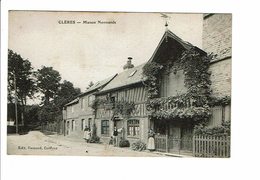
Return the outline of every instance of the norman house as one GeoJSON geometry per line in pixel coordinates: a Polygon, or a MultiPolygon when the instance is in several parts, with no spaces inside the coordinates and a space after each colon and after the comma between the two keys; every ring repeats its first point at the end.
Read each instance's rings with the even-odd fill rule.
{"type": "Polygon", "coordinates": [[[130,144],[136,141],[140,140],[147,144],[148,134],[148,130],[151,128],[156,132],[155,141],[156,150],[161,151],[185,153],[194,151],[194,129],[197,125],[201,125],[205,127],[215,127],[220,125],[224,122],[230,121],[231,105],[230,107],[231,95],[231,15],[211,14],[205,14],[203,20],[203,50],[183,40],[167,29],[161,39],[157,47],[151,57],[146,63],[136,66],[132,65],[132,58],[129,57],[123,71],[116,76],[107,80],[102,81],[98,87],[89,90],[73,101],[67,104],[64,111],[65,134],[69,134],[79,129],[81,133],[85,124],[91,125],[94,122],[97,128],[97,134],[103,143],[108,143],[115,127],[118,129],[120,138],[129,140],[130,144]],[[85,108],[89,110],[81,110],[85,108]]]}
{"type": "Polygon", "coordinates": [[[99,91],[115,77],[117,75],[115,75],[111,77],[102,81],[98,82],[89,88],[88,87],[87,91],[81,94],[75,99],[69,103],[64,106],[63,111],[64,134],[64,135],[75,136],[81,138],[83,137],[83,133],[85,126],[92,127],[94,122],[94,115],[95,115],[93,110],[91,107],[92,102],[95,100],[95,95],[93,94],[99,91]]]}
{"type": "MultiPolygon", "coordinates": [[[[186,94],[187,88],[185,85],[185,76],[183,70],[174,64],[185,50],[192,50],[201,55],[207,55],[204,51],[182,40],[170,31],[166,30],[158,46],[150,59],[147,63],[134,67],[131,65],[126,65],[127,69],[116,77],[99,92],[95,95],[98,103],[96,107],[96,122],[98,129],[98,134],[104,142],[108,142],[108,140],[112,134],[114,127],[120,130],[120,136],[132,142],[139,140],[147,142],[148,132],[150,128],[154,129],[158,136],[157,141],[166,136],[173,138],[173,142],[169,148],[171,151],[180,150],[192,151],[192,135],[195,122],[192,118],[175,116],[167,116],[159,115],[165,112],[170,113],[174,111],[184,111],[184,106],[192,107],[191,99],[186,98],[187,102],[181,103],[173,103],[161,103],[169,98],[181,95],[186,94]],[[121,114],[124,111],[130,110],[129,114],[121,114]],[[157,71],[157,75],[150,76],[157,71]],[[152,74],[144,74],[149,71],[152,74]],[[158,95],[153,97],[153,93],[158,95]],[[130,108],[132,104],[133,109],[130,108]],[[119,110],[117,107],[119,104],[119,110]],[[154,106],[151,110],[151,106],[154,106]]],[[[129,59],[128,63],[131,63],[129,59]]]]}

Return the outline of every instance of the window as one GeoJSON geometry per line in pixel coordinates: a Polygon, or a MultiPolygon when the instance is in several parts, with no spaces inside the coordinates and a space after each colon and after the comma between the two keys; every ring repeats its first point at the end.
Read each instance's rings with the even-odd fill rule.
{"type": "Polygon", "coordinates": [[[84,109],[84,98],[81,98],[81,109],[84,109]]]}
{"type": "Polygon", "coordinates": [[[109,135],[109,120],[102,120],[101,123],[101,134],[104,135],[109,135]]]}
{"type": "Polygon", "coordinates": [[[88,128],[91,128],[92,120],[92,118],[89,118],[88,121],[88,128]]]}
{"type": "Polygon", "coordinates": [[[88,98],[88,106],[91,106],[93,101],[95,100],[95,96],[93,95],[89,95],[88,98]]]}
{"type": "Polygon", "coordinates": [[[140,129],[139,126],[139,120],[128,120],[127,125],[127,135],[130,136],[139,136],[140,129]]]}
{"type": "Polygon", "coordinates": [[[81,130],[84,130],[85,128],[85,120],[83,118],[81,121],[81,130]]]}
{"type": "Polygon", "coordinates": [[[135,71],[131,72],[131,75],[130,73],[128,77],[132,77],[137,71],[138,70],[134,70],[135,71]]]}

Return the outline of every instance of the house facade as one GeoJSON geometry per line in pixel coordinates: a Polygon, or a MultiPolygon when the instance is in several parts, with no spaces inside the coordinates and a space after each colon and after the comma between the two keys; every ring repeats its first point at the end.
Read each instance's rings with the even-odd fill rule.
{"type": "Polygon", "coordinates": [[[115,126],[119,132],[119,136],[130,141],[130,143],[134,142],[138,140],[146,141],[148,137],[148,132],[149,124],[145,102],[146,104],[147,94],[143,82],[142,69],[144,64],[134,67],[130,64],[129,68],[124,68],[125,70],[121,73],[120,73],[108,84],[99,92],[96,95],[96,99],[104,103],[99,103],[96,110],[96,115],[97,135],[100,136],[103,142],[108,142],[113,133],[115,126]],[[125,113],[119,113],[115,112],[116,108],[119,112],[121,107],[121,112],[124,111],[124,105],[126,109],[125,108],[125,113]],[[127,106],[128,106],[130,111],[127,114],[127,106]]]}
{"type": "Polygon", "coordinates": [[[100,81],[95,84],[89,88],[86,92],[81,94],[75,99],[64,106],[63,111],[63,117],[64,131],[63,131],[65,136],[83,137],[84,130],[86,126],[90,128],[92,128],[94,123],[95,114],[91,106],[93,102],[95,99],[95,93],[99,91],[117,75],[115,75],[111,77],[102,81],[100,81]]]}
{"type": "Polygon", "coordinates": [[[127,69],[121,73],[108,84],[99,92],[96,95],[96,99],[101,102],[96,109],[96,120],[98,137],[99,135],[103,142],[108,142],[113,133],[113,129],[116,127],[119,131],[119,136],[130,141],[130,143],[140,140],[147,143],[149,129],[153,128],[157,135],[156,141],[164,140],[166,136],[173,139],[172,143],[169,147],[170,151],[183,150],[188,151],[192,151],[192,137],[194,122],[191,118],[170,118],[161,117],[154,115],[158,112],[169,111],[176,109],[184,109],[181,107],[176,107],[172,102],[170,106],[166,104],[156,109],[148,110],[148,102],[165,99],[186,93],[187,89],[185,85],[185,76],[182,69],[176,69],[174,64],[177,58],[186,50],[194,49],[198,53],[206,55],[206,53],[200,49],[182,40],[169,30],[166,30],[158,46],[150,59],[147,63],[127,69]],[[158,84],[158,94],[157,98],[150,98],[148,94],[149,89],[146,85],[150,83],[145,74],[148,64],[152,64],[156,63],[161,66],[162,70],[157,75],[155,84],[158,84]],[[127,103],[134,104],[133,111],[126,115],[115,113],[117,104],[127,103]]]}

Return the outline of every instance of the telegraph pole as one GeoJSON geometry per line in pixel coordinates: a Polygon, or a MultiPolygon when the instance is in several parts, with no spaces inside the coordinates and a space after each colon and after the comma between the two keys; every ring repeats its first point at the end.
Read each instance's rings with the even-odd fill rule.
{"type": "Polygon", "coordinates": [[[17,107],[17,92],[16,85],[16,81],[15,72],[14,75],[14,83],[15,97],[15,116],[16,122],[15,120],[16,124],[16,134],[18,134],[18,122],[17,107]]]}

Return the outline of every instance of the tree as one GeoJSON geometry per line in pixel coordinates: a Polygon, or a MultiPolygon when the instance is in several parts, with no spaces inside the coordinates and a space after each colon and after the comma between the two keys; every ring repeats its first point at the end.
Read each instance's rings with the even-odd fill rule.
{"type": "Polygon", "coordinates": [[[11,103],[15,100],[16,102],[16,100],[21,103],[22,107],[21,116],[22,114],[22,124],[23,122],[24,107],[26,106],[27,98],[32,98],[34,94],[37,90],[36,86],[35,73],[32,68],[31,63],[28,59],[25,60],[18,54],[9,49],[8,50],[8,99],[9,103],[11,103]],[[14,99],[16,95],[17,99],[14,99]],[[15,87],[16,84],[16,89],[15,87]]]}
{"type": "Polygon", "coordinates": [[[42,99],[45,105],[49,103],[51,98],[53,99],[55,97],[60,86],[60,83],[61,77],[59,72],[55,70],[51,67],[47,67],[43,66],[42,69],[38,69],[38,87],[39,87],[41,92],[44,94],[44,98],[42,99]]]}
{"type": "Polygon", "coordinates": [[[63,83],[60,84],[60,87],[57,93],[57,95],[54,100],[55,105],[56,105],[60,108],[58,109],[62,109],[63,106],[74,99],[75,99],[75,97],[81,93],[80,89],[78,88],[74,88],[74,86],[70,81],[64,80],[63,83]]]}

